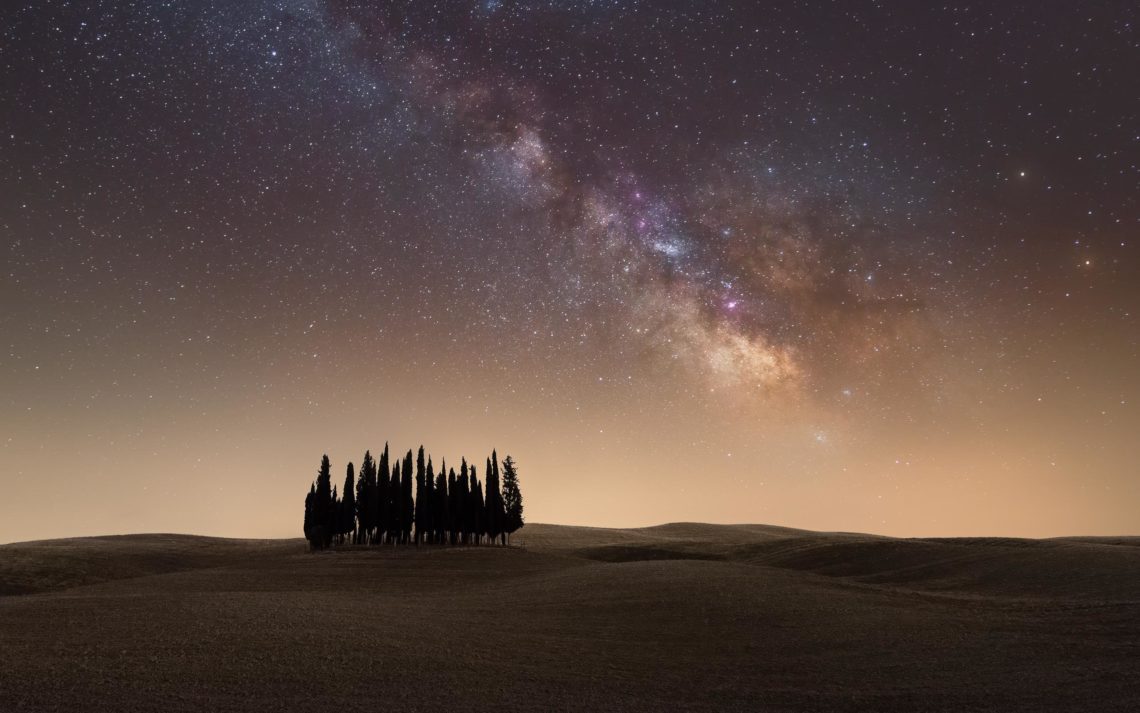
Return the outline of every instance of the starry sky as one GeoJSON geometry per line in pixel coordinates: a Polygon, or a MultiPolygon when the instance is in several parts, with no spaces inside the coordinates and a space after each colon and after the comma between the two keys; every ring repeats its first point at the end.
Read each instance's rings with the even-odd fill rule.
{"type": "Polygon", "coordinates": [[[529,521],[630,527],[670,521],[755,522],[901,535],[1140,533],[1140,328],[1140,78],[1139,12],[1133,2],[691,2],[619,0],[61,2],[4,2],[0,27],[0,541],[142,530],[262,537],[300,536],[302,500],[324,452],[339,475],[368,448],[426,446],[434,458],[483,460],[493,446],[518,460],[529,521]]]}

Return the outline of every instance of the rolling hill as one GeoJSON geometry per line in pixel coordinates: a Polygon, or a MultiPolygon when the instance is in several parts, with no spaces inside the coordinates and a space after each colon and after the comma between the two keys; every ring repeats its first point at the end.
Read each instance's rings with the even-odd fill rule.
{"type": "Polygon", "coordinates": [[[141,535],[30,542],[0,547],[0,710],[118,711],[423,710],[946,710],[1136,710],[1140,697],[1140,538],[985,539],[898,539],[850,533],[818,533],[763,525],[674,524],[625,530],[533,524],[518,533],[512,548],[368,548],[309,554],[302,540],[254,541],[171,535],[141,535]]]}

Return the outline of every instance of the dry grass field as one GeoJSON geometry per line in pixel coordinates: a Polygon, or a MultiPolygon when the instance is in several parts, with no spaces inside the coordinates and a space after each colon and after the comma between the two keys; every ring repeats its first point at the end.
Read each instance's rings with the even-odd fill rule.
{"type": "Polygon", "coordinates": [[[530,524],[516,536],[517,548],[352,549],[309,555],[303,541],[242,541],[174,535],[146,535],[46,541],[0,546],[0,712],[13,711],[550,711],[555,710],[1140,711],[1140,538],[998,539],[901,539],[756,526],[670,525],[626,531],[530,524]]]}

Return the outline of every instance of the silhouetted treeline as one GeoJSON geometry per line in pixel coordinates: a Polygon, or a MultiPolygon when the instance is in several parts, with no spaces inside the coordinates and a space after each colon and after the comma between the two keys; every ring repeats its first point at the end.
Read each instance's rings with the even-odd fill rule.
{"type": "Polygon", "coordinates": [[[404,457],[391,461],[387,443],[378,460],[366,451],[358,473],[350,461],[340,492],[332,482],[331,465],[327,455],[323,456],[317,476],[305,500],[304,533],[312,549],[323,549],[338,544],[442,544],[451,545],[508,544],[510,534],[524,526],[522,496],[519,486],[517,464],[509,455],[500,462],[495,451],[486,460],[483,482],[479,480],[477,468],[462,459],[458,474],[442,460],[437,471],[421,445],[415,456],[410,449],[404,457]]]}

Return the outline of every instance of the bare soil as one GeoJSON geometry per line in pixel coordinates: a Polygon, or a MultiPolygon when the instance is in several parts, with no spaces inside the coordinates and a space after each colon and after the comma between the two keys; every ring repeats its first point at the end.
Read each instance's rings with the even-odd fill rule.
{"type": "Polygon", "coordinates": [[[990,539],[900,539],[750,525],[730,526],[679,523],[630,531],[528,524],[509,548],[359,548],[310,555],[301,540],[261,541],[154,535],[57,540],[0,546],[0,711],[429,711],[686,710],[857,711],[1140,711],[1140,538],[990,539]]]}

